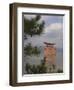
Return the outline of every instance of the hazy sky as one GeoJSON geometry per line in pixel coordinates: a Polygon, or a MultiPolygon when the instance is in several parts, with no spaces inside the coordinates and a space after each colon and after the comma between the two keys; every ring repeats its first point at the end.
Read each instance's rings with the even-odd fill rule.
{"type": "MultiPolygon", "coordinates": [[[[37,45],[42,46],[43,44],[43,42],[47,41],[45,42],[55,43],[57,48],[62,49],[63,47],[63,16],[59,16],[55,15],[56,16],[50,15],[41,15],[40,23],[42,21],[46,22],[45,23],[45,25],[43,33],[41,36],[35,36],[31,38],[29,36],[28,40],[23,44],[27,44],[25,43],[32,41],[30,42],[34,45],[37,45]]],[[[29,19],[33,18],[37,15],[28,15],[26,14],[23,16],[29,19]]]]}

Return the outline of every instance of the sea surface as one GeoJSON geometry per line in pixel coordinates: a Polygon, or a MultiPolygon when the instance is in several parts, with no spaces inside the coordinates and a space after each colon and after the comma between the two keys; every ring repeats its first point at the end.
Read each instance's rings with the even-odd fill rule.
{"type": "MultiPolygon", "coordinates": [[[[35,65],[39,65],[41,63],[41,59],[42,61],[44,57],[44,50],[42,46],[41,48],[41,54],[36,56],[35,55],[29,56],[25,56],[23,62],[23,73],[25,73],[25,67],[26,63],[28,63],[32,65],[35,64],[35,65]]],[[[56,49],[56,56],[55,60],[57,69],[59,68],[59,69],[63,70],[63,50],[59,49],[56,49]]]]}

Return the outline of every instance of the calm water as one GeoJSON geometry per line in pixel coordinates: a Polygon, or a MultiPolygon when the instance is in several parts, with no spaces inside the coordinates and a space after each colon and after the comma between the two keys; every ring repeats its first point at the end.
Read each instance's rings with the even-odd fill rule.
{"type": "MultiPolygon", "coordinates": [[[[31,55],[33,56],[28,56],[24,57],[24,61],[23,66],[25,67],[25,64],[28,63],[38,65],[40,64],[42,59],[43,59],[44,56],[43,49],[41,50],[41,54],[37,56],[31,55]]],[[[56,64],[57,68],[59,68],[63,70],[63,51],[58,49],[57,48],[56,55],[56,64]]],[[[24,67],[23,69],[23,73],[25,73],[25,69],[24,67]]]]}
{"type": "Polygon", "coordinates": [[[56,41],[55,38],[51,39],[48,35],[48,33],[46,34],[42,34],[41,36],[37,36],[29,37],[29,35],[27,40],[24,40],[24,46],[28,44],[29,43],[31,43],[32,46],[36,46],[41,48],[40,49],[41,52],[39,56],[33,56],[35,55],[29,56],[24,57],[23,62],[23,63],[22,67],[23,65],[22,72],[25,73],[25,67],[26,63],[28,63],[38,65],[42,62],[41,61],[44,57],[44,45],[45,47],[44,43],[45,41],[48,42],[52,42],[56,44],[56,64],[57,68],[64,70],[63,69],[63,51],[62,47],[63,49],[62,43],[62,39],[61,41],[61,45],[60,43],[59,41],[58,43],[59,39],[58,37],[56,41]]]}

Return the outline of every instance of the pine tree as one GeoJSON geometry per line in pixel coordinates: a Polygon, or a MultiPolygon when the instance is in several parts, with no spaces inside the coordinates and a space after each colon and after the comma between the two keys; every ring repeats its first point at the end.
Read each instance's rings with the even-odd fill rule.
{"type": "Polygon", "coordinates": [[[40,35],[43,31],[45,22],[44,24],[44,21],[39,22],[41,18],[40,14],[39,16],[38,14],[35,18],[27,19],[28,18],[24,17],[24,30],[25,36],[28,35],[30,35],[32,37],[34,35],[40,35]]]}

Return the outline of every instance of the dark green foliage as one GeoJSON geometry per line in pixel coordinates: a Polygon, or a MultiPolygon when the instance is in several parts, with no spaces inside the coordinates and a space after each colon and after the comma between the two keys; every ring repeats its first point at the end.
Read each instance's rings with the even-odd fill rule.
{"type": "Polygon", "coordinates": [[[28,19],[24,17],[24,32],[26,35],[30,35],[32,37],[34,35],[40,35],[43,31],[44,25],[44,21],[40,22],[38,21],[42,18],[40,17],[42,16],[38,15],[34,18],[28,19]]]}
{"type": "MultiPolygon", "coordinates": [[[[42,34],[44,27],[44,23],[45,25],[44,21],[40,21],[41,17],[42,16],[38,15],[36,17],[29,19],[28,19],[24,17],[24,38],[25,40],[28,39],[28,35],[32,37],[32,36],[37,35],[38,35],[42,34]]],[[[26,67],[26,71],[28,74],[31,73],[29,74],[33,73],[31,74],[40,73],[45,73],[46,71],[45,63],[43,60],[43,63],[42,61],[40,65],[31,65],[28,63],[27,62],[25,69],[26,67]]],[[[30,43],[28,43],[24,48],[24,55],[29,55],[27,56],[35,55],[39,55],[40,53],[40,47],[30,45],[32,44],[30,43]]]]}
{"type": "MultiPolygon", "coordinates": [[[[51,68],[50,66],[49,71],[50,72],[47,72],[47,68],[49,68],[45,66],[45,60],[41,60],[41,64],[39,65],[33,65],[35,64],[31,65],[28,63],[26,65],[25,69],[27,74],[36,74],[47,73],[63,73],[63,70],[58,69],[56,72],[55,69],[56,69],[55,64],[54,66],[55,68],[51,68]]],[[[51,66],[53,67],[53,65],[51,66]]]]}
{"type": "Polygon", "coordinates": [[[53,65],[50,65],[49,69],[49,73],[56,73],[56,65],[52,64],[53,65]]]}
{"type": "Polygon", "coordinates": [[[29,68],[31,67],[29,63],[27,63],[26,66],[26,68],[25,68],[27,72],[27,73],[31,73],[30,72],[29,68]]]}
{"type": "Polygon", "coordinates": [[[39,21],[41,17],[40,15],[37,15],[35,19],[37,21],[39,21]]]}
{"type": "Polygon", "coordinates": [[[58,68],[57,73],[63,73],[63,70],[59,69],[58,68]]]}
{"type": "Polygon", "coordinates": [[[40,50],[37,46],[33,47],[30,42],[29,44],[28,42],[28,46],[27,44],[24,48],[24,54],[27,55],[39,55],[40,54],[40,50]]]}
{"type": "Polygon", "coordinates": [[[50,66],[49,71],[50,74],[52,72],[52,68],[50,66]]]}
{"type": "Polygon", "coordinates": [[[27,63],[25,69],[28,75],[29,74],[33,74],[42,73],[46,73],[46,68],[44,63],[42,63],[39,65],[31,65],[27,63]]]}
{"type": "Polygon", "coordinates": [[[54,71],[56,67],[57,66],[53,64],[52,67],[54,71]]]}

